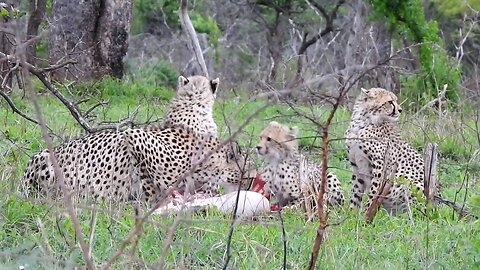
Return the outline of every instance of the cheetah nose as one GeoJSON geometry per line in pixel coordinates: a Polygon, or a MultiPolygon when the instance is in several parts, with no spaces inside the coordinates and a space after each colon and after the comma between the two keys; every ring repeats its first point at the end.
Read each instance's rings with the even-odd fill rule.
{"type": "Polygon", "coordinates": [[[261,150],[261,146],[256,146],[256,150],[259,151],[261,150]]]}
{"type": "Polygon", "coordinates": [[[403,109],[402,108],[398,108],[398,112],[401,113],[402,113],[403,109]]]}

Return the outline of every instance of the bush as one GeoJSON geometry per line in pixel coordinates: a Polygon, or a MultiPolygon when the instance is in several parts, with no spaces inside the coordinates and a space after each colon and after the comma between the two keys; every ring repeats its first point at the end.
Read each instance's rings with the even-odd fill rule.
{"type": "Polygon", "coordinates": [[[460,77],[458,69],[452,64],[448,56],[444,50],[438,48],[443,45],[438,34],[439,30],[436,21],[426,21],[423,9],[422,2],[418,0],[406,0],[402,1],[392,0],[370,0],[374,18],[378,20],[384,20],[391,32],[401,37],[406,34],[409,39],[419,45],[419,54],[418,59],[422,67],[422,74],[413,78],[416,86],[409,89],[408,95],[420,97],[421,98],[417,104],[421,106],[427,101],[436,97],[438,89],[442,89],[445,83],[449,86],[446,96],[451,102],[456,102],[458,98],[457,93],[457,88],[460,81],[460,77]]]}
{"type": "Polygon", "coordinates": [[[126,77],[135,82],[143,84],[159,86],[176,87],[176,84],[179,73],[171,64],[161,59],[153,59],[148,62],[143,64],[135,63],[135,60],[131,60],[126,63],[126,77]]]}

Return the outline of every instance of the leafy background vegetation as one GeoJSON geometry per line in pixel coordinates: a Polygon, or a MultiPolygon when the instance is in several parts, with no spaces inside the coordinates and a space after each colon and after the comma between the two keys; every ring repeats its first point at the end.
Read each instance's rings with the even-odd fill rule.
{"type": "MultiPolygon", "coordinates": [[[[403,137],[421,153],[428,142],[438,143],[440,152],[439,177],[444,197],[461,204],[480,216],[480,137],[478,104],[464,88],[466,75],[472,74],[473,64],[456,65],[451,48],[463,35],[453,30],[441,34],[439,29],[455,28],[458,18],[480,8],[478,0],[425,1],[431,4],[427,9],[443,16],[436,21],[422,11],[421,1],[385,1],[369,0],[373,15],[368,19],[387,23],[395,42],[402,43],[405,36],[413,43],[421,43],[419,54],[420,71],[402,74],[400,94],[405,111],[400,123],[403,137]],[[435,106],[422,107],[435,97],[445,82],[449,87],[449,110],[440,110],[435,106]]],[[[474,269],[480,267],[480,225],[478,220],[461,219],[450,209],[443,207],[427,214],[415,209],[411,215],[390,216],[381,210],[372,225],[364,224],[364,216],[352,212],[346,207],[330,212],[326,243],[321,247],[318,269],[474,269]]],[[[62,206],[28,200],[20,195],[19,180],[30,157],[45,147],[38,127],[13,113],[5,102],[0,102],[0,147],[0,269],[15,269],[23,265],[30,269],[69,269],[84,264],[72,225],[62,206]]],[[[254,98],[256,81],[264,78],[263,70],[267,67],[261,58],[266,42],[256,36],[257,32],[263,34],[266,27],[259,22],[241,20],[238,33],[259,39],[251,41],[255,46],[240,44],[237,51],[228,50],[225,35],[235,32],[226,27],[225,18],[211,12],[212,1],[194,1],[191,16],[196,32],[206,35],[210,48],[208,52],[216,67],[238,83],[231,87],[222,79],[220,96],[215,106],[215,118],[222,138],[226,138],[254,112],[265,104],[266,100],[254,98]],[[238,63],[224,63],[225,59],[238,59],[238,63]]],[[[93,111],[89,121],[96,124],[126,118],[138,109],[134,122],[138,124],[161,120],[168,102],[173,97],[177,76],[188,71],[166,57],[156,57],[139,60],[134,57],[127,58],[124,78],[120,80],[107,77],[99,81],[86,82],[68,87],[59,86],[67,97],[73,100],[90,99],[79,106],[84,111],[101,101],[107,102],[93,111]]],[[[227,236],[231,220],[212,209],[205,212],[183,216],[166,257],[166,269],[221,269],[226,259],[227,236]]],[[[281,269],[283,255],[282,228],[277,214],[236,224],[233,236],[231,269],[281,269]]],[[[136,222],[131,204],[120,205],[99,205],[97,219],[92,227],[92,209],[79,207],[78,212],[82,230],[86,236],[94,230],[92,258],[99,266],[116,252],[136,222]]],[[[288,104],[278,103],[263,110],[244,128],[238,138],[241,145],[252,153],[260,132],[271,119],[300,128],[302,150],[313,159],[320,159],[320,141],[318,128],[293,110],[288,104]]],[[[169,229],[177,217],[152,216],[145,225],[137,249],[127,248],[132,254],[120,257],[113,268],[142,269],[155,266],[161,258],[169,229]]],[[[299,213],[288,211],[283,214],[287,245],[287,264],[289,269],[303,269],[307,265],[318,225],[317,221],[307,222],[299,213]]],[[[177,1],[139,0],[135,2],[131,34],[166,33],[158,25],[164,21],[172,32],[180,31],[177,1]]],[[[307,2],[276,1],[257,1],[254,16],[262,16],[270,28],[275,27],[278,6],[291,11],[289,18],[297,31],[308,32],[311,37],[323,21],[307,2]]],[[[40,103],[48,125],[57,135],[53,137],[56,145],[84,134],[64,106],[46,91],[40,82],[34,80],[34,88],[40,95],[40,103]]],[[[349,198],[351,174],[342,137],[350,118],[349,104],[344,104],[336,114],[330,131],[329,168],[339,176],[349,198]]],[[[325,119],[330,107],[324,104],[299,101],[294,108],[319,120],[325,119]]],[[[10,95],[18,108],[29,115],[35,114],[31,103],[19,89],[10,95]]],[[[271,84],[292,76],[292,60],[287,59],[280,69],[284,74],[271,84]]],[[[339,10],[339,18],[349,17],[349,9],[343,5],[339,10]]],[[[39,56],[46,56],[46,43],[39,43],[39,56]]],[[[318,84],[319,91],[330,87],[318,84]]],[[[334,49],[327,46],[328,52],[334,54],[334,49]]],[[[478,37],[472,34],[473,42],[478,37]]]]}

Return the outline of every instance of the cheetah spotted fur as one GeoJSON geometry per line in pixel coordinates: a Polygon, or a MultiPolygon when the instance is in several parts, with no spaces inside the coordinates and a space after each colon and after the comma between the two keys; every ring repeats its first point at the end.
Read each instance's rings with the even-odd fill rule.
{"type": "Polygon", "coordinates": [[[396,94],[381,88],[362,89],[354,104],[351,122],[345,133],[348,155],[352,168],[352,196],[350,202],[350,207],[356,209],[360,207],[364,194],[368,195],[366,210],[370,207],[374,198],[379,192],[379,187],[384,180],[394,181],[382,204],[386,210],[393,213],[406,211],[409,204],[416,201],[414,194],[411,190],[415,190],[423,194],[424,164],[423,158],[416,150],[403,140],[399,132],[397,121],[402,111],[401,107],[397,102],[396,94]],[[406,179],[406,183],[399,183],[396,179],[406,179]]]}
{"type": "MultiPolygon", "coordinates": [[[[297,129],[288,127],[273,121],[260,133],[260,141],[256,148],[259,155],[263,158],[265,165],[261,172],[265,182],[265,191],[273,195],[281,207],[301,204],[304,200],[305,191],[313,187],[318,192],[320,186],[321,172],[321,166],[310,161],[298,151],[297,129]]],[[[330,206],[338,206],[344,204],[344,193],[340,182],[333,173],[328,173],[326,191],[324,199],[330,206]]],[[[317,201],[314,198],[313,202],[317,201]]]]}

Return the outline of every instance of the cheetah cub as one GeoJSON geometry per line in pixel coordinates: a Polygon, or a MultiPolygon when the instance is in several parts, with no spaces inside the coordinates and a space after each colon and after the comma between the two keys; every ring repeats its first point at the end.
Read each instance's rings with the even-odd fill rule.
{"type": "MultiPolygon", "coordinates": [[[[320,187],[321,171],[321,166],[310,161],[298,151],[297,129],[288,127],[273,121],[260,133],[260,141],[256,148],[258,153],[264,160],[265,165],[262,171],[262,176],[265,182],[265,191],[273,195],[276,199],[280,207],[302,204],[305,199],[313,202],[317,201],[304,197],[313,194],[318,194],[310,191],[314,190],[318,191],[320,187]]],[[[343,190],[339,181],[333,173],[328,173],[327,178],[327,185],[324,199],[330,205],[335,206],[342,205],[344,201],[344,195],[343,190]]]]}
{"type": "Polygon", "coordinates": [[[396,94],[381,88],[367,89],[362,89],[355,102],[351,122],[345,134],[349,160],[353,168],[352,183],[352,196],[350,202],[351,208],[359,208],[364,194],[368,195],[366,210],[370,207],[376,194],[378,193],[381,182],[386,180],[393,181],[392,185],[383,202],[384,208],[389,212],[402,212],[406,211],[409,203],[417,201],[411,191],[412,187],[423,194],[424,163],[423,158],[415,149],[402,139],[398,128],[397,121],[402,111],[401,107],[397,102],[396,94]],[[403,181],[396,181],[403,178],[403,181]]]}

